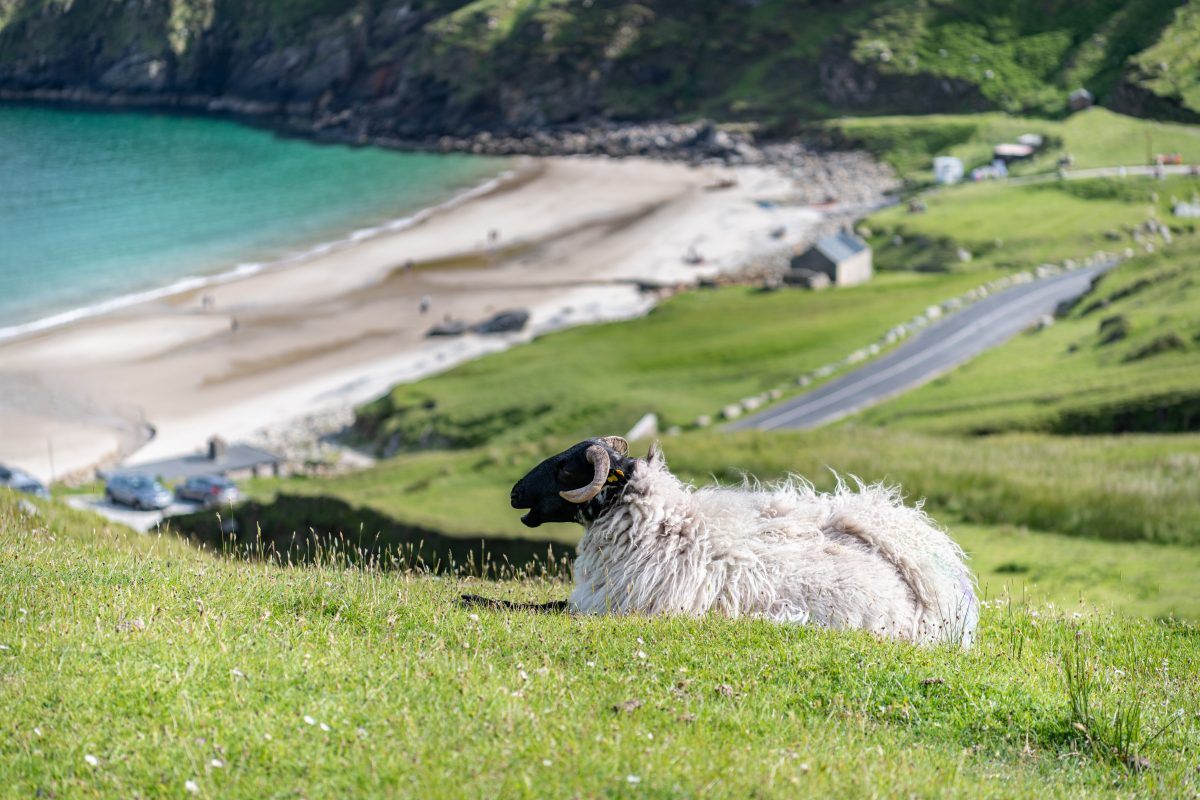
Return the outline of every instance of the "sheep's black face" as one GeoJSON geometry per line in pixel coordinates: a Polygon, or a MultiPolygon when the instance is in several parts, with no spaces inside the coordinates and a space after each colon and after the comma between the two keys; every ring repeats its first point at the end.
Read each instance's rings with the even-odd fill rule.
{"type": "Polygon", "coordinates": [[[584,441],[543,461],[515,484],[511,493],[512,508],[529,510],[520,520],[529,527],[536,527],[545,522],[568,522],[580,520],[586,511],[604,503],[610,490],[624,483],[635,461],[626,457],[629,445],[617,436],[584,441]]]}

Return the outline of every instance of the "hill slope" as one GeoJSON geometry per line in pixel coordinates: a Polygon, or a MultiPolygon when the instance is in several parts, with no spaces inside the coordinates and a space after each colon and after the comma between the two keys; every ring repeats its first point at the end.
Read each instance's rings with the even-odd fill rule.
{"type": "Polygon", "coordinates": [[[919,113],[986,109],[1059,114],[1070,90],[1084,85],[1116,107],[1189,118],[1200,111],[1192,80],[1197,17],[1174,0],[1021,0],[1014,2],[947,0],[916,4],[891,0],[730,2],[669,0],[648,2],[541,0],[287,0],[156,0],[117,4],[101,0],[0,0],[0,90],[94,101],[149,102],[218,108],[276,116],[296,126],[357,136],[419,136],[614,118],[639,119],[702,115],[725,119],[751,119],[781,126],[838,113],[919,113]]]}
{"type": "MultiPolygon", "coordinates": [[[[282,568],[215,557],[172,541],[99,526],[98,518],[50,506],[29,517],[7,492],[0,492],[0,678],[5,698],[5,736],[0,737],[0,796],[204,796],[221,797],[388,795],[431,797],[492,796],[846,796],[1190,796],[1199,788],[1200,704],[1189,680],[1200,668],[1200,638],[1191,624],[1115,619],[1089,611],[1000,604],[983,610],[981,644],[973,652],[914,648],[861,634],[717,619],[587,618],[472,611],[456,606],[457,593],[479,587],[459,580],[331,566],[282,568]]],[[[546,599],[566,590],[557,584],[506,581],[484,591],[513,598],[546,599]]]]}

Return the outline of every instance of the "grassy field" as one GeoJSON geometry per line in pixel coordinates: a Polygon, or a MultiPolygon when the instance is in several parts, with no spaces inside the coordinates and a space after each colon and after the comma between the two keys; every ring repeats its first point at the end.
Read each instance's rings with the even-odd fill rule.
{"type": "Polygon", "coordinates": [[[1041,134],[1046,141],[1036,158],[1014,164],[1012,172],[1017,175],[1055,170],[1058,157],[1065,153],[1072,157],[1072,169],[1150,164],[1155,153],[1179,153],[1187,164],[1200,162],[1200,130],[1193,126],[1135,118],[1095,107],[1060,120],[1006,115],[1001,113],[850,118],[832,120],[821,125],[849,143],[865,148],[892,164],[905,179],[914,184],[932,183],[932,157],[945,154],[961,158],[968,169],[991,163],[993,147],[1025,133],[1041,134]]]}
{"type": "Polygon", "coordinates": [[[1195,230],[1195,221],[1173,219],[1168,208],[1172,198],[1187,199],[1200,188],[1199,179],[1180,177],[1162,181],[1140,178],[1053,182],[1011,186],[990,183],[970,184],[929,194],[925,198],[927,212],[910,214],[904,206],[894,206],[869,217],[865,224],[870,230],[877,268],[884,270],[973,270],[981,268],[1024,269],[1044,263],[1085,256],[1100,250],[1117,251],[1136,244],[1131,235],[1132,228],[1154,218],[1169,223],[1182,233],[1195,230]],[[970,262],[959,261],[960,248],[970,253],[970,262]]]}
{"type": "MultiPolygon", "coordinates": [[[[903,486],[910,500],[925,499],[928,509],[968,551],[982,583],[994,597],[1005,591],[1067,605],[1080,600],[1123,613],[1200,619],[1200,599],[1193,587],[1200,569],[1200,497],[1194,492],[1200,468],[1200,440],[1195,435],[1070,438],[1030,434],[967,438],[842,425],[820,431],[724,434],[700,431],[666,439],[663,444],[673,471],[695,484],[736,484],[748,473],[768,482],[797,472],[827,490],[836,482],[831,470],[903,486]]],[[[396,531],[415,525],[465,538],[499,558],[508,552],[505,539],[537,535],[569,547],[579,538],[574,525],[548,526],[531,533],[506,504],[510,485],[541,458],[570,441],[548,441],[410,455],[385,462],[369,471],[331,479],[262,481],[248,487],[253,497],[268,503],[280,493],[340,504],[337,530],[323,517],[303,513],[303,505],[289,499],[257,524],[330,533],[396,531]]]]}
{"type": "MultiPolygon", "coordinates": [[[[290,569],[215,557],[174,540],[97,526],[97,518],[50,505],[29,518],[8,494],[0,497],[0,683],[4,697],[4,736],[0,738],[0,794],[7,796],[104,796],[304,797],[376,793],[421,796],[848,796],[1193,796],[1200,787],[1200,702],[1192,678],[1200,668],[1200,633],[1192,624],[1115,619],[1073,602],[1068,608],[1000,601],[983,610],[981,643],[975,650],[919,649],[870,637],[749,621],[541,616],[460,609],[453,601],[461,591],[480,591],[477,582],[322,565],[290,569]]],[[[560,597],[566,588],[553,582],[507,582],[482,587],[488,594],[533,599],[560,597]]]]}
{"type": "Polygon", "coordinates": [[[725,404],[777,387],[792,386],[799,375],[839,359],[878,340],[891,326],[948,297],[956,296],[996,275],[986,271],[973,275],[927,275],[911,273],[883,276],[867,285],[817,294],[792,291],[765,293],[746,287],[688,293],[659,306],[647,318],[624,323],[583,327],[548,336],[518,349],[475,361],[417,384],[397,386],[390,394],[360,410],[359,431],[376,443],[404,448],[523,442],[550,436],[584,437],[598,430],[625,431],[647,412],[657,412],[663,427],[691,424],[698,415],[715,415],[725,404]]]}

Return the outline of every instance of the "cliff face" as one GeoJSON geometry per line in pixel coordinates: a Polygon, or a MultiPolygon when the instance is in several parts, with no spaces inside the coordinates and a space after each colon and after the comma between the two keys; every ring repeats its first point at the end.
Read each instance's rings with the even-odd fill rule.
{"type": "Polygon", "coordinates": [[[644,0],[641,4],[608,0],[21,0],[0,0],[0,97],[58,98],[100,103],[166,105],[267,115],[300,128],[333,131],[352,137],[418,138],[606,119],[659,119],[696,115],[765,121],[776,126],[837,113],[958,111],[985,108],[1056,113],[1063,108],[1068,90],[1085,84],[1101,98],[1151,95],[1167,106],[1186,109],[1192,94],[1161,91],[1163,69],[1135,60],[1143,51],[1172,52],[1163,42],[1196,25],[1195,15],[1175,17],[1178,0],[945,0],[902,4],[888,0],[644,0]],[[1160,80],[1137,82],[1150,69],[1160,80]]]}

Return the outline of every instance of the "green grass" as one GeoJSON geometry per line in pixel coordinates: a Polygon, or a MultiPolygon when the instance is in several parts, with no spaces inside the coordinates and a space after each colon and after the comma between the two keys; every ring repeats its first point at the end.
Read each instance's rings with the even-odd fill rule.
{"type": "Polygon", "coordinates": [[[1029,268],[1043,263],[1083,257],[1099,250],[1121,250],[1134,243],[1127,230],[1146,221],[1175,192],[1187,198],[1200,182],[1186,177],[1160,183],[1146,178],[1120,180],[1072,181],[1010,186],[991,183],[971,184],[936,192],[926,196],[927,212],[910,214],[904,206],[895,206],[867,218],[877,265],[881,270],[954,270],[986,268],[1029,268]],[[970,263],[959,262],[959,247],[971,253],[970,263]],[[1160,193],[1158,202],[1150,202],[1154,192],[1160,193]]]}
{"type": "Polygon", "coordinates": [[[536,441],[548,435],[584,437],[598,430],[625,431],[647,412],[657,412],[662,426],[691,424],[698,415],[713,415],[724,405],[780,386],[793,386],[798,375],[837,360],[878,340],[891,326],[944,299],[956,296],[994,276],[986,271],[978,275],[923,275],[911,273],[881,276],[865,286],[814,293],[787,291],[766,294],[744,287],[690,293],[672,298],[643,319],[623,323],[583,327],[547,336],[527,346],[475,361],[417,384],[397,386],[389,395],[360,409],[358,429],[376,443],[408,448],[536,441]]]}
{"type": "Polygon", "coordinates": [[[925,386],[861,414],[863,423],[931,432],[990,432],[1016,429],[1057,431],[1066,433],[1135,430],[1195,430],[1200,419],[1200,287],[1195,283],[1200,256],[1193,246],[1179,244],[1171,252],[1126,263],[1104,279],[1097,288],[1052,327],[1023,335],[925,386]]]}
{"type": "MultiPolygon", "coordinates": [[[[1117,619],[1075,604],[1063,609],[1001,602],[983,611],[980,645],[971,652],[915,648],[869,636],[749,621],[541,616],[458,609],[453,599],[478,583],[330,566],[284,568],[213,557],[166,537],[144,537],[52,505],[31,520],[0,496],[0,683],[5,699],[0,754],[0,795],[184,796],[191,780],[202,797],[397,795],[423,796],[847,796],[1190,796],[1199,788],[1200,704],[1191,679],[1200,668],[1200,632],[1190,624],[1117,619]]],[[[554,582],[509,582],[481,587],[490,595],[534,599],[561,597],[567,588],[554,582]]]]}
{"type": "MultiPolygon", "coordinates": [[[[1080,601],[1126,614],[1200,619],[1200,597],[1193,588],[1200,569],[1200,498],[1195,491],[1200,441],[1195,435],[1078,437],[1014,434],[977,439],[848,426],[809,432],[737,433],[697,432],[666,439],[663,444],[673,471],[694,484],[736,484],[748,473],[768,482],[797,472],[827,490],[836,482],[832,471],[901,485],[911,501],[925,499],[927,508],[971,554],[974,566],[991,598],[1007,593],[1068,606],[1080,601]]],[[[566,546],[576,542],[580,529],[573,525],[547,526],[531,533],[506,504],[511,484],[543,456],[568,442],[548,441],[467,451],[414,454],[387,461],[366,472],[325,480],[261,481],[248,489],[253,496],[268,503],[277,493],[349,504],[338,517],[339,528],[317,528],[322,534],[355,531],[365,524],[368,536],[414,524],[457,535],[500,558],[510,537],[544,536],[566,546]]],[[[297,503],[280,503],[279,516],[297,503]]]]}
{"type": "Polygon", "coordinates": [[[1200,129],[1194,126],[1140,119],[1096,107],[1061,120],[990,113],[973,114],[844,118],[822,123],[822,127],[844,143],[865,148],[891,164],[910,184],[925,185],[932,182],[932,158],[943,154],[961,158],[968,169],[991,163],[994,145],[1013,141],[1023,133],[1037,133],[1046,138],[1042,149],[1033,160],[1015,163],[1011,171],[1016,175],[1053,171],[1061,154],[1070,154],[1073,169],[1150,164],[1158,153],[1179,153],[1187,164],[1200,162],[1200,129]]]}
{"type": "Polygon", "coordinates": [[[1200,600],[1195,593],[1195,581],[1200,572],[1200,550],[1193,546],[1150,546],[1140,543],[1114,543],[1002,525],[951,524],[952,535],[970,556],[970,566],[977,576],[982,596],[990,600],[1013,600],[1034,604],[1050,604],[1069,614],[1086,605],[1133,617],[1200,619],[1200,600]]]}

